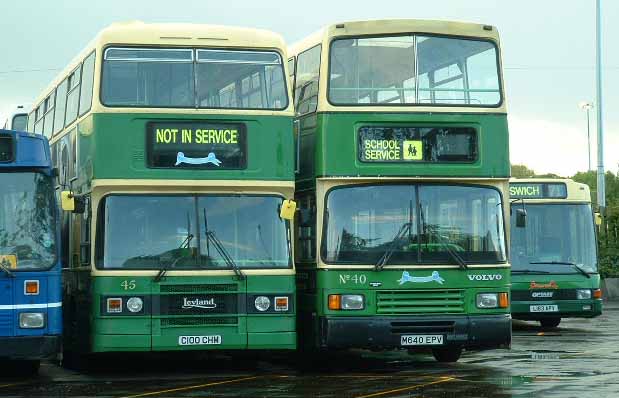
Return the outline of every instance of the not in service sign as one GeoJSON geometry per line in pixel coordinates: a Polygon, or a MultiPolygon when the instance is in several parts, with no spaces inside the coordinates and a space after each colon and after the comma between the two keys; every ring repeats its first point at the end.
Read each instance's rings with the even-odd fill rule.
{"type": "Polygon", "coordinates": [[[246,129],[244,124],[238,123],[188,122],[150,122],[147,127],[147,142],[148,166],[152,168],[203,169],[245,169],[247,161],[246,129]]]}

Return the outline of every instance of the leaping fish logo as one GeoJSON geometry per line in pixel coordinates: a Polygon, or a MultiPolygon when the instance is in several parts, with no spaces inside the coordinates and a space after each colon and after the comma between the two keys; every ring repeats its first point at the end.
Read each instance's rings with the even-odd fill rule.
{"type": "Polygon", "coordinates": [[[401,279],[398,280],[399,284],[401,285],[407,282],[419,283],[436,282],[442,285],[445,280],[441,278],[438,271],[433,271],[430,276],[420,277],[414,277],[410,276],[409,272],[404,271],[402,275],[401,279]]]}
{"type": "Polygon", "coordinates": [[[191,164],[206,164],[210,163],[216,166],[220,166],[222,162],[216,158],[216,155],[212,152],[209,153],[207,157],[197,158],[186,157],[183,152],[177,152],[177,159],[175,165],[176,167],[182,163],[191,164]]]}

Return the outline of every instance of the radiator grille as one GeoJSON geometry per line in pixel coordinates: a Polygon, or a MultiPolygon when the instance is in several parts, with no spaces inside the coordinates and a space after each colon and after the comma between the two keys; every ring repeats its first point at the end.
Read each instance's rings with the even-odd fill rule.
{"type": "Polygon", "coordinates": [[[193,294],[197,293],[220,292],[232,292],[237,291],[237,284],[184,284],[180,285],[160,285],[160,293],[180,293],[193,294]]]}
{"type": "Polygon", "coordinates": [[[512,290],[511,293],[512,297],[512,301],[538,301],[561,300],[576,300],[577,298],[576,289],[540,289],[538,290],[512,290]],[[538,297],[534,297],[535,294],[538,297]]]}
{"type": "Polygon", "coordinates": [[[427,290],[407,290],[379,291],[377,294],[377,314],[390,314],[394,315],[411,314],[443,314],[464,313],[464,294],[462,290],[454,289],[429,289],[427,290]]]}
{"type": "Polygon", "coordinates": [[[161,328],[180,327],[202,326],[217,325],[238,325],[238,317],[181,317],[179,318],[165,318],[161,319],[161,328]]]}

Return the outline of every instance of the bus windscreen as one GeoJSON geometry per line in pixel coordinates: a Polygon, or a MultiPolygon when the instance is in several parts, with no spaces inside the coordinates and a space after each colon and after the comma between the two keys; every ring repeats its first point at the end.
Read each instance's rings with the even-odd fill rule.
{"type": "Polygon", "coordinates": [[[9,173],[0,173],[0,220],[0,260],[7,269],[19,271],[23,270],[46,269],[54,265],[56,258],[55,221],[54,196],[55,192],[52,178],[39,173],[29,172],[13,172],[9,173]]]}
{"type": "Polygon", "coordinates": [[[426,35],[400,35],[394,36],[348,38],[333,41],[330,52],[329,101],[335,105],[405,105],[414,104],[425,105],[446,104],[460,106],[498,106],[501,101],[501,94],[498,65],[497,48],[491,41],[426,35]]]}

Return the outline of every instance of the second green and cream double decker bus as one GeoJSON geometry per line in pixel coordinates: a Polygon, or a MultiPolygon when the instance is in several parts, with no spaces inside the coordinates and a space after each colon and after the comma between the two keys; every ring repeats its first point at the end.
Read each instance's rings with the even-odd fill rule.
{"type": "Polygon", "coordinates": [[[291,256],[290,223],[294,185],[293,107],[286,78],[286,49],[280,36],[266,31],[194,24],[148,24],[133,22],[112,25],[101,32],[37,100],[29,119],[30,130],[50,136],[63,190],[63,206],[73,212],[65,213],[63,258],[70,266],[65,271],[65,355],[89,352],[235,349],[292,349],[296,348],[294,267],[291,256]]]}
{"type": "Polygon", "coordinates": [[[557,327],[562,318],[592,318],[602,313],[602,296],[597,260],[597,247],[594,221],[600,216],[592,212],[590,191],[587,185],[567,179],[512,179],[510,185],[512,214],[519,212],[526,215],[526,224],[517,226],[517,217],[512,217],[511,230],[512,293],[512,316],[516,319],[540,321],[542,327],[557,327]]]}
{"type": "Polygon", "coordinates": [[[300,211],[296,242],[300,340],[309,348],[431,349],[437,361],[457,361],[463,350],[509,347],[511,339],[511,321],[509,303],[510,274],[506,251],[508,216],[508,181],[510,173],[506,105],[502,82],[498,32],[493,26],[465,23],[411,20],[377,20],[340,23],[328,26],[292,47],[289,62],[293,74],[297,130],[298,173],[296,180],[296,196],[300,211]]]}

